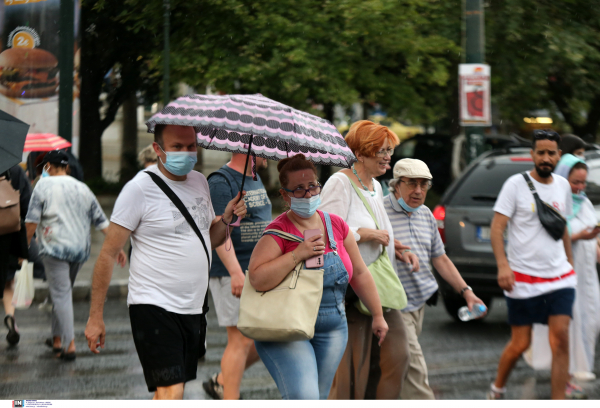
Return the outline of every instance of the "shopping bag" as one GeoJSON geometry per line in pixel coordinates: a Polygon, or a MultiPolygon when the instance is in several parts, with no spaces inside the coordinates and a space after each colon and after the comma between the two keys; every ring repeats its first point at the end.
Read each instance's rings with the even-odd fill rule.
{"type": "Polygon", "coordinates": [[[33,300],[35,288],[34,289],[33,268],[33,263],[29,263],[27,260],[23,260],[20,271],[18,271],[15,277],[15,287],[12,304],[16,309],[28,309],[33,300]]]}

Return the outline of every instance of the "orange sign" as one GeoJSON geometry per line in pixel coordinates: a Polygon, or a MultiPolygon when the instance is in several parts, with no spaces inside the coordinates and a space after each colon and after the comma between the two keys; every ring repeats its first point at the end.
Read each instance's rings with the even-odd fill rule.
{"type": "Polygon", "coordinates": [[[13,36],[12,41],[12,48],[20,48],[33,49],[35,46],[35,40],[31,33],[26,31],[20,31],[13,36]]]}
{"type": "Polygon", "coordinates": [[[47,0],[5,0],[4,3],[4,4],[8,6],[15,5],[19,5],[24,4],[42,2],[47,0]]]}

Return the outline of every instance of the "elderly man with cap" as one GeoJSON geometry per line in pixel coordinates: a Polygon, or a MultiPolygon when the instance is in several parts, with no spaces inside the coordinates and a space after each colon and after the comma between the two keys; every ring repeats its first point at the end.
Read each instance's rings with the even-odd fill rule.
{"type": "MultiPolygon", "coordinates": [[[[53,301],[52,326],[52,338],[47,339],[45,344],[52,349],[63,360],[71,361],[75,359],[74,326],[73,318],[72,287],[76,276],[82,265],[89,258],[91,245],[91,224],[106,234],[109,223],[96,198],[90,189],[83,183],[68,175],[68,155],[61,151],[50,151],[41,163],[43,167],[42,177],[33,190],[30,201],[26,218],[27,238],[30,243],[37,228],[37,238],[49,285],[50,294],[53,301]]],[[[117,260],[122,268],[125,263],[125,254],[121,251],[117,260]]]]}
{"type": "Polygon", "coordinates": [[[395,164],[393,172],[394,178],[389,185],[390,194],[384,198],[384,205],[392,226],[395,238],[397,257],[408,251],[416,253],[419,259],[420,268],[414,272],[410,264],[398,261],[397,266],[399,277],[405,289],[409,304],[401,312],[407,331],[410,353],[410,366],[401,393],[401,399],[435,399],[434,394],[429,385],[426,363],[418,339],[422,329],[425,304],[435,303],[438,287],[436,280],[431,270],[431,264],[454,289],[464,297],[470,310],[476,303],[483,304],[481,300],[475,296],[472,289],[467,285],[454,265],[445,253],[444,246],[437,228],[437,224],[430,209],[423,205],[428,191],[432,185],[432,176],[425,162],[414,159],[402,159],[395,164]]]}

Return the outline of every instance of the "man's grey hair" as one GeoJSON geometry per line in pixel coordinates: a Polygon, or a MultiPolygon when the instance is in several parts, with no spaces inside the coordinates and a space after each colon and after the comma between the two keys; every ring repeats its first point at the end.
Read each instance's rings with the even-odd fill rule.
{"type": "Polygon", "coordinates": [[[397,179],[391,179],[388,184],[388,189],[391,193],[395,193],[396,191],[396,186],[397,188],[399,181],[400,183],[400,178],[395,178],[397,179]]]}

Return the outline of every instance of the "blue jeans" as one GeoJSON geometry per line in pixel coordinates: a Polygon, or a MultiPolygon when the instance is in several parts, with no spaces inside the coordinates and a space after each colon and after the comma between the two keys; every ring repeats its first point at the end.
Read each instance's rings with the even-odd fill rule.
{"type": "Polygon", "coordinates": [[[319,312],[315,328],[315,336],[310,340],[290,342],[255,342],[257,352],[275,381],[283,399],[327,399],[330,391],[334,376],[345,351],[348,335],[348,331],[345,316],[343,319],[336,308],[328,308],[319,312]]]}
{"type": "Polygon", "coordinates": [[[324,213],[330,248],[335,251],[324,255],[324,262],[323,293],[315,326],[315,335],[311,340],[288,342],[265,342],[255,341],[257,352],[275,381],[283,399],[327,399],[337,369],[346,349],[348,337],[348,330],[344,302],[345,293],[348,282],[348,273],[336,251],[336,246],[333,236],[329,215],[324,213]]]}

